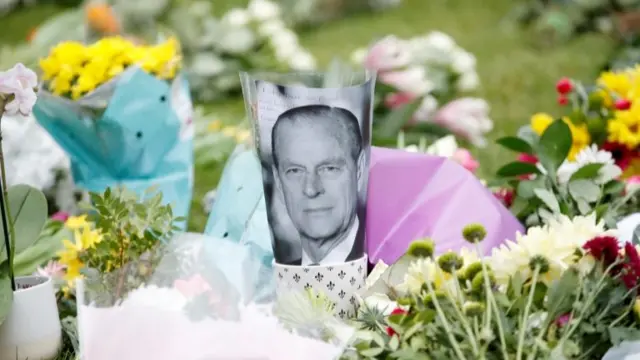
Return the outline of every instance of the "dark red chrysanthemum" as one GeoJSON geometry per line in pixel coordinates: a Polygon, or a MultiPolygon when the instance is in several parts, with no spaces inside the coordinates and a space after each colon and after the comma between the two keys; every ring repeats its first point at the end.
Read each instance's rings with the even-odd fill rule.
{"type": "Polygon", "coordinates": [[[602,149],[611,153],[617,165],[624,171],[630,164],[633,159],[640,156],[639,150],[633,150],[629,149],[626,145],[612,142],[606,142],[602,145],[602,149]]]}
{"type": "Polygon", "coordinates": [[[609,266],[611,264],[615,262],[618,257],[620,248],[619,249],[618,238],[607,236],[602,237],[597,237],[589,241],[583,245],[583,249],[589,253],[595,258],[604,262],[605,266],[609,266]]]}
{"type": "Polygon", "coordinates": [[[616,272],[620,274],[620,278],[627,288],[631,289],[638,285],[638,281],[640,278],[640,256],[637,251],[633,244],[629,243],[625,243],[625,261],[614,273],[616,272]]]}

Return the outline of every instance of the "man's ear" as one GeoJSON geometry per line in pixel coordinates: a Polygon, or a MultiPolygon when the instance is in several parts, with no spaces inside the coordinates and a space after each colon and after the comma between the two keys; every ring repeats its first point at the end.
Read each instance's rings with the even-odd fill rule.
{"type": "Polygon", "coordinates": [[[366,178],[366,173],[368,170],[366,166],[366,163],[365,150],[361,151],[358,157],[357,164],[356,175],[357,173],[358,188],[359,190],[363,188],[365,186],[364,181],[366,178]]]}

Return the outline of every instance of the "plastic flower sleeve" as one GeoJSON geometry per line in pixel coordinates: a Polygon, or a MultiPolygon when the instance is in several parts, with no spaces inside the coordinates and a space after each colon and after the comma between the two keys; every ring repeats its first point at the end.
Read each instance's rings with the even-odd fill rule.
{"type": "MultiPolygon", "coordinates": [[[[217,263],[210,261],[206,245],[210,239],[200,234],[180,234],[172,239],[156,262],[151,255],[139,263],[126,265],[127,271],[113,274],[98,274],[87,272],[84,280],[79,281],[77,291],[80,358],[84,360],[139,359],[170,360],[180,359],[187,360],[217,359],[221,360],[246,359],[293,360],[304,359],[331,360],[340,356],[351,333],[346,325],[340,324],[340,337],[333,337],[330,342],[298,334],[295,325],[289,332],[273,313],[273,304],[258,305],[251,300],[251,294],[239,290],[238,282],[251,283],[254,269],[259,272],[263,265],[246,257],[243,266],[233,262],[217,263]]],[[[237,254],[227,254],[232,258],[240,258],[237,254]]]]}
{"type": "Polygon", "coordinates": [[[33,112],[38,121],[70,156],[73,179],[78,187],[88,191],[101,192],[107,188],[122,185],[141,194],[154,184],[163,193],[163,199],[168,203],[173,203],[175,214],[186,217],[190,204],[193,182],[193,140],[192,107],[186,79],[181,74],[169,83],[150,75],[135,66],[76,101],[56,96],[42,90],[33,112]]]}

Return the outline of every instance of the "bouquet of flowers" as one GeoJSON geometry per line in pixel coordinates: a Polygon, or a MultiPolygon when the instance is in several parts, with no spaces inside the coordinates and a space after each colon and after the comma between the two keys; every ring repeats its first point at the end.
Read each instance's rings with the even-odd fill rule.
{"type": "Polygon", "coordinates": [[[122,185],[141,194],[153,184],[163,192],[166,201],[174,203],[174,211],[182,217],[188,214],[193,181],[193,112],[186,80],[180,73],[182,64],[179,45],[173,37],[155,46],[137,45],[129,40],[117,36],[102,39],[90,45],[74,42],[63,42],[52,48],[50,54],[40,62],[44,80],[34,113],[37,120],[69,155],[73,177],[77,186],[88,191],[103,192],[106,188],[122,185]]]}
{"type": "Polygon", "coordinates": [[[378,41],[367,50],[363,49],[356,50],[353,55],[353,61],[378,72],[378,83],[376,87],[376,101],[375,110],[378,121],[377,136],[393,142],[399,130],[404,127],[407,141],[414,144],[426,135],[431,141],[448,133],[453,133],[477,146],[482,146],[486,142],[484,135],[492,129],[493,124],[488,115],[489,107],[485,100],[477,98],[459,96],[477,88],[479,84],[479,78],[475,68],[476,60],[474,56],[457,45],[452,38],[443,33],[435,31],[422,36],[404,40],[394,36],[388,36],[378,41]]]}
{"type": "Polygon", "coordinates": [[[549,114],[539,113],[532,116],[531,123],[520,130],[518,136],[501,138],[498,143],[509,149],[520,153],[517,161],[504,165],[498,172],[503,188],[498,194],[517,216],[529,225],[538,225],[550,216],[561,213],[570,216],[590,214],[593,210],[610,226],[614,226],[623,216],[639,212],[640,206],[637,195],[640,170],[640,131],[638,119],[634,114],[637,108],[634,92],[637,69],[632,68],[620,71],[603,73],[599,78],[596,86],[586,87],[569,79],[562,79],[557,83],[558,101],[569,110],[557,121],[549,114]]]}
{"type": "MultiPolygon", "coordinates": [[[[241,262],[211,262],[210,252],[225,240],[194,234],[173,235],[175,221],[168,206],[163,206],[159,197],[143,203],[127,191],[107,190],[103,195],[92,194],[94,207],[87,217],[69,218],[66,226],[76,228],[74,241],[65,241],[65,250],[60,253],[59,263],[66,266],[65,277],[69,285],[77,284],[73,292],[77,301],[78,355],[84,359],[137,359],[141,358],[198,360],[203,358],[222,359],[264,358],[269,359],[298,359],[302,357],[323,360],[335,359],[343,350],[344,345],[353,333],[351,328],[332,319],[322,327],[334,329],[331,343],[321,341],[324,334],[311,329],[285,328],[272,314],[272,304],[255,302],[251,291],[245,291],[253,282],[253,278],[265,266],[248,258],[241,262]],[[249,348],[244,342],[248,339],[253,344],[249,348]]],[[[225,254],[235,259],[239,253],[225,254]]],[[[287,309],[296,306],[294,301],[287,309]]]]}
{"type": "Polygon", "coordinates": [[[560,216],[541,226],[529,228],[527,233],[493,250],[490,256],[483,257],[481,248],[485,230],[479,223],[466,226],[462,235],[469,243],[469,247],[458,252],[448,252],[434,258],[434,242],[430,239],[416,240],[402,259],[385,270],[383,265],[371,274],[370,287],[363,295],[363,307],[356,321],[361,325],[354,351],[344,358],[381,359],[600,359],[613,346],[640,338],[638,296],[640,257],[637,246],[627,243],[621,246],[614,232],[605,230],[605,224],[592,215],[574,217],[560,216]]]}

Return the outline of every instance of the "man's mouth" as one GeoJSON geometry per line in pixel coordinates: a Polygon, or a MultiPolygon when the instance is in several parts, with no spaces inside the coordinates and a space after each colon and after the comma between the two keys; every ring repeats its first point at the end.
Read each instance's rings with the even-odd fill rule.
{"type": "Polygon", "coordinates": [[[317,208],[310,208],[304,209],[304,212],[311,215],[316,214],[323,214],[332,210],[332,207],[319,207],[317,208]]]}

